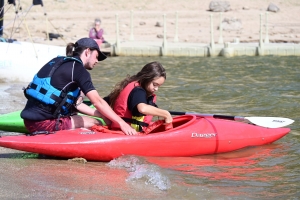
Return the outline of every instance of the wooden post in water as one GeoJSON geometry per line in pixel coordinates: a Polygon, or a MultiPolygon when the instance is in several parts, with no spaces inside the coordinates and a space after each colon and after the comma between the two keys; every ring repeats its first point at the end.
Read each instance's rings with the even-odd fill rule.
{"type": "Polygon", "coordinates": [[[130,14],[131,14],[131,18],[130,22],[131,20],[130,24],[130,28],[131,32],[130,37],[130,41],[133,41],[134,40],[133,29],[133,12],[131,9],[130,14]]]}
{"type": "Polygon", "coordinates": [[[175,27],[175,33],[174,42],[178,42],[178,11],[176,11],[175,27]]]}
{"type": "Polygon", "coordinates": [[[163,14],[163,25],[164,23],[163,28],[164,28],[163,31],[163,37],[162,52],[162,56],[165,56],[167,53],[167,46],[166,31],[166,14],[163,14]]]}
{"type": "Polygon", "coordinates": [[[265,22],[266,30],[265,41],[263,42],[267,44],[268,43],[269,43],[268,29],[268,12],[266,12],[265,22]]]}
{"type": "Polygon", "coordinates": [[[262,47],[263,45],[262,33],[263,27],[263,21],[262,17],[263,19],[263,14],[260,14],[260,33],[259,46],[262,47]]]}
{"type": "Polygon", "coordinates": [[[260,36],[258,50],[258,54],[259,56],[263,56],[264,54],[264,46],[262,37],[263,23],[263,14],[260,14],[260,36]]]}
{"type": "Polygon", "coordinates": [[[222,26],[222,12],[220,12],[220,24],[219,28],[220,32],[220,35],[218,43],[221,44],[225,43],[223,42],[222,29],[223,29],[222,26]]]}
{"type": "Polygon", "coordinates": [[[211,34],[210,49],[210,53],[209,51],[210,56],[214,56],[215,46],[214,42],[213,29],[213,14],[210,15],[211,27],[211,34]]]}
{"type": "Polygon", "coordinates": [[[116,43],[115,47],[116,45],[115,49],[116,47],[115,51],[116,55],[119,55],[121,52],[120,42],[119,29],[119,25],[118,14],[116,14],[116,43]]]}

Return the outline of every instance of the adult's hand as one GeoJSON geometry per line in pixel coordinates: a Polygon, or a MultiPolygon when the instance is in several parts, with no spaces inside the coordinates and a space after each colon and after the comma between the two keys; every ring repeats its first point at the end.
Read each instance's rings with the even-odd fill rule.
{"type": "Polygon", "coordinates": [[[122,131],[127,135],[136,135],[137,133],[134,129],[121,118],[115,113],[107,103],[106,101],[101,98],[96,90],[90,90],[86,95],[90,100],[91,102],[100,113],[101,114],[108,119],[113,122],[117,123],[122,131]]]}
{"type": "Polygon", "coordinates": [[[128,124],[124,121],[120,124],[120,129],[122,130],[125,135],[138,135],[138,131],[137,133],[135,129],[134,129],[128,124]]]}

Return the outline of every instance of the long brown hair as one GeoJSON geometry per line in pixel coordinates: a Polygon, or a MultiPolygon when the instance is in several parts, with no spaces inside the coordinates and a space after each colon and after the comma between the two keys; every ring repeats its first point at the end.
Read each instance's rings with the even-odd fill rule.
{"type": "Polygon", "coordinates": [[[142,68],[140,72],[139,71],[136,75],[130,76],[128,75],[125,79],[115,85],[114,89],[112,91],[109,95],[109,99],[110,105],[113,109],[116,100],[120,93],[130,82],[137,81],[140,85],[141,87],[145,89],[148,84],[156,78],[163,77],[166,79],[166,72],[164,68],[160,63],[155,61],[147,64],[142,68]]]}

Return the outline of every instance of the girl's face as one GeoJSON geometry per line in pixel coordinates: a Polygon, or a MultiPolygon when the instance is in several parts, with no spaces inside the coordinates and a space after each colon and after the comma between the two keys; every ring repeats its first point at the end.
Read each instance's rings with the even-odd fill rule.
{"type": "Polygon", "coordinates": [[[146,89],[146,91],[149,96],[155,93],[162,84],[164,83],[165,79],[164,77],[157,77],[155,78],[147,85],[145,89],[146,89]]]}

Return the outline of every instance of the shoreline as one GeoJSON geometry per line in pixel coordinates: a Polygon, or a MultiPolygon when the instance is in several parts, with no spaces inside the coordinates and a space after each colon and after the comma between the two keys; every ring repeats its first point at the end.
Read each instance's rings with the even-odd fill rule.
{"type": "Polygon", "coordinates": [[[3,106],[0,109],[0,115],[3,114],[16,111],[16,110],[20,110],[24,108],[26,101],[25,102],[26,98],[24,96],[22,89],[22,87],[27,85],[29,83],[25,82],[13,82],[13,83],[8,81],[6,82],[1,82],[5,79],[0,78],[0,94],[2,98],[1,98],[0,102],[3,106]]]}
{"type": "MultiPolygon", "coordinates": [[[[178,40],[182,43],[210,43],[210,15],[213,14],[213,27],[215,40],[219,38],[220,13],[207,11],[211,1],[205,0],[200,2],[196,1],[187,3],[183,0],[166,1],[154,0],[150,2],[138,1],[118,1],[117,3],[112,0],[108,0],[101,3],[95,0],[87,1],[83,0],[72,3],[68,0],[57,0],[51,3],[49,2],[44,2],[44,7],[38,6],[33,6],[27,14],[25,23],[21,25],[18,31],[13,34],[13,37],[19,41],[32,41],[38,43],[65,46],[69,42],[74,42],[80,38],[88,36],[88,31],[92,27],[94,19],[98,17],[103,21],[101,25],[104,30],[104,38],[112,44],[116,43],[116,13],[119,17],[120,41],[130,41],[131,33],[131,10],[133,13],[134,41],[141,41],[162,42],[162,35],[165,29],[161,26],[156,26],[157,23],[163,24],[163,14],[166,14],[166,37],[169,42],[173,41],[176,33],[175,27],[176,17],[176,12],[178,12],[178,40]],[[54,39],[51,41],[46,41],[46,32],[63,34],[63,38],[54,39]],[[47,13],[46,18],[42,13],[47,13]]],[[[265,15],[268,6],[270,2],[265,0],[261,1],[257,0],[253,0],[245,2],[241,2],[237,0],[230,0],[231,10],[222,14],[222,19],[237,19],[241,21],[241,28],[236,30],[223,30],[223,37],[224,43],[229,42],[233,42],[236,38],[243,42],[259,42],[260,18],[260,14],[265,15]]],[[[277,13],[268,12],[269,41],[274,41],[292,43],[300,43],[300,24],[296,18],[300,5],[296,0],[289,0],[282,2],[278,0],[273,1],[281,10],[277,13]]],[[[9,37],[14,29],[11,25],[15,17],[15,13],[7,9],[4,22],[4,36],[9,37]]],[[[28,8],[32,2],[28,0],[23,0],[22,4],[24,8],[28,8]]],[[[263,24],[267,20],[264,15],[263,24]]],[[[263,30],[263,35],[265,38],[265,30],[263,30]]]]}

